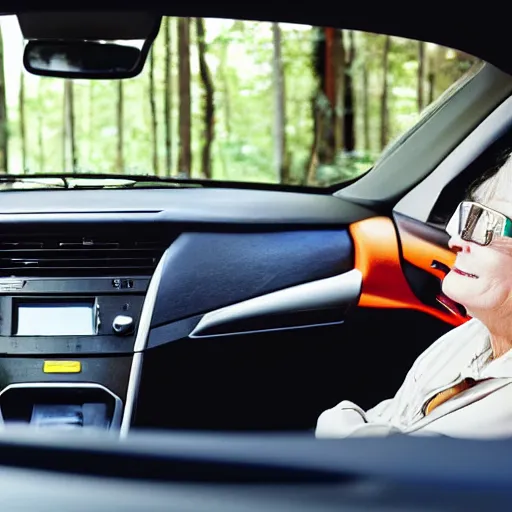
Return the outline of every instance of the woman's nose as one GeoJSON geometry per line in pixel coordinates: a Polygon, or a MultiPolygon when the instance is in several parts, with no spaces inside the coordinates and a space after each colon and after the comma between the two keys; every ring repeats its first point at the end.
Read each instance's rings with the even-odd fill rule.
{"type": "Polygon", "coordinates": [[[470,243],[467,242],[463,240],[462,239],[459,235],[454,235],[449,239],[448,244],[449,248],[456,253],[461,252],[469,253],[470,251],[470,243]]]}

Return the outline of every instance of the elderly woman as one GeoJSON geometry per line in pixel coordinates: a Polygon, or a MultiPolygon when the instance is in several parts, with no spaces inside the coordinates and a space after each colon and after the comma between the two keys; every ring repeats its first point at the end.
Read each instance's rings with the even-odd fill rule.
{"type": "Polygon", "coordinates": [[[442,290],[449,298],[465,307],[472,319],[447,333],[435,342],[416,360],[395,396],[366,411],[349,401],[343,401],[320,415],[316,429],[316,438],[334,437],[388,435],[395,433],[404,433],[418,435],[441,435],[465,438],[495,438],[512,436],[512,315],[512,156],[504,166],[485,180],[474,186],[468,200],[461,203],[446,228],[450,236],[449,247],[457,253],[455,265],[443,281],[442,290]]]}

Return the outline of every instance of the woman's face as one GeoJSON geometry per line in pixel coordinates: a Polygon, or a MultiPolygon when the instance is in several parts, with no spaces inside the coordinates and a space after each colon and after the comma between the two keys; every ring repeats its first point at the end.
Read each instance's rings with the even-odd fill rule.
{"type": "MultiPolygon", "coordinates": [[[[453,268],[443,280],[442,289],[447,296],[465,307],[469,315],[477,317],[483,314],[503,312],[505,308],[512,308],[512,253],[512,238],[506,237],[494,237],[489,246],[483,246],[463,240],[456,234],[449,241],[449,247],[457,253],[455,264],[453,268]]],[[[486,206],[503,214],[512,219],[512,204],[504,201],[490,201],[486,206]]]]}

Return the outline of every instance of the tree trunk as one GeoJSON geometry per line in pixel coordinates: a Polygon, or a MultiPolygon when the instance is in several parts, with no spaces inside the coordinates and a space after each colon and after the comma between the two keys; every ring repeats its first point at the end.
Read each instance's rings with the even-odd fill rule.
{"type": "Polygon", "coordinates": [[[435,100],[436,96],[436,78],[438,70],[439,47],[437,47],[434,52],[431,52],[428,62],[428,73],[427,77],[428,89],[427,93],[428,99],[428,104],[430,104],[435,100]]]}
{"type": "Polygon", "coordinates": [[[307,168],[303,185],[314,185],[316,182],[316,172],[319,162],[318,151],[319,141],[322,135],[321,114],[320,110],[313,105],[313,114],[314,118],[313,129],[313,139],[307,168]]]}
{"type": "Polygon", "coordinates": [[[345,69],[345,83],[344,106],[344,117],[343,121],[344,133],[344,146],[346,151],[350,152],[354,151],[356,142],[355,137],[355,111],[354,96],[353,79],[355,64],[355,46],[354,33],[351,29],[349,32],[349,39],[350,43],[349,47],[347,63],[345,69]]]}
{"type": "Polygon", "coordinates": [[[69,145],[72,172],[77,172],[77,158],[76,151],[75,130],[74,97],[73,84],[71,80],[66,79],[64,83],[64,105],[63,112],[64,116],[63,137],[63,172],[67,172],[67,165],[68,141],[69,145]]]}
{"type": "Polygon", "coordinates": [[[212,179],[211,152],[211,148],[214,137],[214,87],[209,68],[206,59],[207,46],[205,40],[204,18],[197,18],[196,22],[200,75],[204,90],[204,128],[202,154],[201,172],[204,178],[208,179],[212,179]]]}
{"type": "Polygon", "coordinates": [[[192,158],[191,149],[191,94],[190,49],[190,18],[179,18],[178,23],[178,45],[179,67],[179,144],[178,173],[185,176],[190,177],[191,173],[191,162],[192,158]]]}
{"type": "Polygon", "coordinates": [[[167,17],[164,24],[165,44],[165,67],[164,90],[165,141],[165,163],[165,172],[167,176],[171,176],[172,172],[172,49],[171,45],[172,41],[171,34],[171,19],[167,17]]]}
{"type": "Polygon", "coordinates": [[[369,80],[368,65],[366,61],[363,64],[363,121],[364,146],[365,152],[369,153],[371,149],[370,134],[370,110],[369,101],[370,103],[369,94],[369,80]]]}
{"type": "Polygon", "coordinates": [[[77,172],[77,157],[76,150],[75,127],[74,100],[74,93],[73,82],[70,80],[65,80],[64,108],[65,112],[64,149],[64,160],[66,164],[66,142],[69,141],[70,154],[71,160],[71,166],[72,172],[77,172]]]}
{"type": "Polygon", "coordinates": [[[0,173],[8,173],[8,120],[7,111],[6,92],[5,83],[4,60],[4,54],[2,33],[0,30],[0,173]]]}
{"type": "Polygon", "coordinates": [[[153,171],[155,175],[159,175],[158,144],[158,124],[155,91],[155,68],[154,45],[150,51],[149,87],[149,96],[151,112],[152,142],[152,159],[153,171]]]}
{"type": "Polygon", "coordinates": [[[289,182],[289,169],[287,164],[286,137],[286,110],[285,103],[286,99],[285,90],[285,82],[283,65],[281,47],[281,30],[278,23],[272,23],[273,43],[273,58],[274,104],[274,155],[277,174],[279,183],[285,184],[289,182]]]}
{"type": "Polygon", "coordinates": [[[223,98],[224,116],[225,130],[228,140],[229,140],[231,133],[231,97],[229,79],[227,71],[228,47],[228,42],[227,40],[221,43],[220,53],[219,70],[220,76],[223,86],[223,98]]]}
{"type": "Polygon", "coordinates": [[[336,73],[334,60],[333,58],[335,54],[334,47],[338,39],[339,31],[331,27],[324,28],[325,46],[325,59],[324,76],[325,74],[324,83],[324,91],[332,108],[334,108],[336,97],[336,73]]]}
{"type": "Polygon", "coordinates": [[[383,150],[387,144],[389,136],[389,119],[388,96],[388,78],[389,58],[389,54],[391,43],[391,38],[388,34],[385,38],[383,56],[382,64],[383,76],[381,104],[381,126],[380,139],[381,149],[383,150]]]}
{"type": "Polygon", "coordinates": [[[124,96],[123,81],[118,79],[117,100],[117,147],[116,168],[116,172],[120,174],[124,173],[124,96]]]}
{"type": "Polygon", "coordinates": [[[311,153],[309,169],[314,165],[332,164],[334,160],[335,150],[334,119],[334,108],[336,97],[336,86],[334,79],[332,56],[332,46],[335,34],[334,29],[328,29],[312,27],[314,42],[312,56],[313,69],[318,82],[318,87],[314,94],[312,104],[315,127],[312,151],[315,150],[316,154],[311,153]]]}
{"type": "Polygon", "coordinates": [[[43,104],[43,94],[42,85],[44,82],[40,80],[38,83],[38,102],[39,106],[37,120],[38,118],[38,136],[39,170],[41,172],[45,172],[45,163],[44,140],[44,120],[42,104],[43,104]]]}
{"type": "Polygon", "coordinates": [[[333,110],[334,114],[333,119],[334,146],[335,154],[342,152],[345,144],[344,139],[345,96],[346,84],[346,55],[344,41],[343,39],[344,35],[342,30],[336,30],[332,45],[332,59],[333,73],[335,80],[335,102],[333,105],[333,110]]]}
{"type": "Polygon", "coordinates": [[[65,80],[63,83],[63,93],[62,126],[62,168],[61,172],[67,172],[69,171],[67,163],[67,140],[68,136],[67,117],[68,91],[68,89],[65,80]]]}
{"type": "Polygon", "coordinates": [[[21,149],[22,159],[22,168],[24,173],[28,173],[27,159],[26,136],[25,109],[25,83],[24,70],[21,70],[20,77],[19,100],[19,112],[20,134],[21,149]]]}
{"type": "Polygon", "coordinates": [[[434,100],[435,98],[435,85],[436,79],[435,81],[436,76],[434,72],[432,70],[428,75],[428,101],[430,105],[434,100]]]}
{"type": "Polygon", "coordinates": [[[88,155],[89,163],[92,159],[95,151],[95,135],[96,135],[94,127],[94,114],[95,88],[95,81],[91,80],[89,83],[89,99],[88,126],[88,155]]]}
{"type": "Polygon", "coordinates": [[[69,89],[69,118],[70,140],[71,156],[72,166],[73,172],[77,172],[78,163],[77,159],[76,142],[75,120],[74,103],[74,87],[73,82],[69,81],[68,83],[69,89]]]}
{"type": "Polygon", "coordinates": [[[418,86],[417,91],[418,111],[421,112],[424,108],[424,100],[425,96],[424,93],[425,71],[425,42],[419,40],[418,57],[418,86]]]}

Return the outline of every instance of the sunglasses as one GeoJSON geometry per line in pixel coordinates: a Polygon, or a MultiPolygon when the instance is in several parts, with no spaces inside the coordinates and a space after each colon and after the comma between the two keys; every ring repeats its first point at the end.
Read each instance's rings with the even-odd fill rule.
{"type": "Polygon", "coordinates": [[[446,232],[451,236],[460,236],[463,240],[472,242],[482,246],[486,246],[490,244],[494,237],[512,237],[512,220],[498,212],[475,202],[463,201],[458,206],[455,212],[446,227],[446,232]]]}

